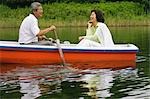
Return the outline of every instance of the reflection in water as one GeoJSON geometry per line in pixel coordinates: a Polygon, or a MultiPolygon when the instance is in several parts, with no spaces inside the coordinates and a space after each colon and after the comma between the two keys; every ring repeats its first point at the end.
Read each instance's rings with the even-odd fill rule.
{"type": "Polygon", "coordinates": [[[110,92],[111,87],[113,86],[113,82],[114,78],[113,77],[113,73],[112,75],[113,72],[109,70],[105,71],[102,72],[104,72],[103,75],[100,76],[100,79],[98,88],[99,92],[98,90],[98,97],[100,98],[109,97],[113,94],[110,92]]]}
{"type": "Polygon", "coordinates": [[[66,78],[64,83],[63,84],[65,83],[65,87],[67,84],[67,89],[68,87],[74,90],[78,90],[80,89],[79,93],[74,94],[77,95],[71,98],[75,99],[74,98],[76,99],[79,98],[79,99],[85,97],[85,98],[87,97],[91,97],[92,99],[96,99],[110,97],[112,93],[110,93],[110,90],[113,85],[113,72],[115,72],[108,69],[104,69],[98,70],[99,69],[95,70],[83,70],[77,73],[74,73],[70,75],[66,78]]]}
{"type": "Polygon", "coordinates": [[[148,58],[149,57],[141,56],[137,56],[136,61],[137,63],[142,62],[146,62],[146,61],[148,58]]]}
{"type": "Polygon", "coordinates": [[[111,96],[110,89],[113,84],[113,82],[112,84],[113,78],[112,71],[108,70],[102,70],[100,71],[96,74],[89,74],[82,76],[82,80],[86,82],[88,84],[84,84],[83,87],[87,87],[89,90],[89,92],[87,94],[93,98],[96,99],[109,97],[111,96]]]}
{"type": "Polygon", "coordinates": [[[139,70],[130,68],[125,69],[116,71],[115,72],[115,77],[114,82],[115,82],[113,87],[111,88],[114,89],[118,89],[116,90],[115,90],[115,94],[111,96],[114,98],[121,98],[123,97],[129,99],[127,98],[131,99],[129,98],[134,99],[144,99],[142,98],[146,99],[144,98],[148,99],[148,98],[150,95],[150,94],[147,94],[150,92],[150,88],[149,83],[150,85],[150,78],[148,77],[141,77],[140,73],[139,75],[139,70]],[[147,89],[145,88],[143,87],[147,87],[147,89]],[[116,84],[117,82],[117,86],[116,84]],[[149,88],[148,87],[149,85],[149,88]]]}
{"type": "Polygon", "coordinates": [[[5,72],[1,72],[0,81],[0,88],[2,99],[14,98],[25,99],[37,99],[35,98],[43,99],[43,97],[49,98],[62,99],[102,99],[109,98],[113,99],[120,98],[145,98],[149,97],[150,93],[150,78],[146,76],[144,76],[142,72],[138,69],[128,68],[116,70],[106,69],[89,69],[74,71],[68,70],[68,68],[63,67],[56,65],[51,65],[29,66],[19,66],[12,68],[9,64],[10,68],[5,66],[9,70],[2,68],[6,71],[5,72]],[[9,97],[10,92],[12,94],[17,94],[14,96],[9,97]]]}
{"type": "Polygon", "coordinates": [[[34,99],[40,96],[41,96],[41,91],[40,91],[38,83],[39,83],[37,80],[33,79],[32,80],[26,79],[22,79],[20,76],[20,88],[21,86],[20,92],[24,94],[25,95],[20,98],[23,99],[34,99]]]}
{"type": "Polygon", "coordinates": [[[6,71],[1,72],[0,77],[1,77],[0,82],[0,88],[2,93],[1,93],[2,95],[4,91],[6,95],[8,93],[18,92],[22,93],[21,99],[34,99],[38,97],[42,94],[50,92],[50,93],[54,92],[59,91],[60,87],[59,87],[62,80],[70,71],[65,68],[64,67],[55,65],[56,66],[51,65],[45,66],[46,65],[34,66],[14,66],[14,68],[12,68],[11,64],[4,65],[6,66],[2,69],[6,71]],[[8,68],[8,72],[7,70],[6,68],[8,68]],[[9,67],[10,65],[10,69],[9,67]]]}

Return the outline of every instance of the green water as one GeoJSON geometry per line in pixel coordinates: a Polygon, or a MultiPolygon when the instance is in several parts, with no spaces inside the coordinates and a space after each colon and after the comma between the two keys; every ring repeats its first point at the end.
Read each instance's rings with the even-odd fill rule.
{"type": "MultiPolygon", "coordinates": [[[[122,98],[133,99],[149,99],[150,95],[150,38],[150,27],[110,27],[111,32],[115,43],[130,43],[134,44],[139,47],[140,50],[137,55],[136,68],[128,68],[116,70],[108,69],[89,70],[81,71],[77,73],[73,72],[66,73],[66,70],[62,69],[57,73],[51,65],[49,66],[44,66],[28,68],[25,66],[10,64],[6,66],[12,67],[12,69],[8,69],[6,73],[1,73],[0,84],[0,99],[19,99],[23,98],[30,99],[34,98],[39,99],[118,99],[122,98]],[[26,76],[30,77],[33,79],[24,80],[20,78],[26,76]],[[32,76],[37,76],[40,78],[35,78],[32,76]],[[55,78],[52,81],[51,78],[55,78]]],[[[62,41],[68,40],[72,43],[78,43],[78,39],[79,35],[85,35],[85,27],[64,27],[62,28],[57,28],[57,32],[59,37],[62,41]]],[[[0,40],[11,40],[16,41],[18,37],[18,28],[6,28],[4,29],[0,29],[0,40]]],[[[54,37],[54,35],[51,31],[51,33],[47,34],[48,37],[54,37]]],[[[6,65],[1,64],[1,68],[6,65]]]]}

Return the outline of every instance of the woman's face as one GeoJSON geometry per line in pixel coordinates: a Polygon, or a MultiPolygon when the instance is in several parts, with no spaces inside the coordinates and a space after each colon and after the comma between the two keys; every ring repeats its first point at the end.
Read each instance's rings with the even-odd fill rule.
{"type": "Polygon", "coordinates": [[[92,22],[92,23],[97,21],[95,12],[92,12],[90,16],[90,22],[92,22]]]}

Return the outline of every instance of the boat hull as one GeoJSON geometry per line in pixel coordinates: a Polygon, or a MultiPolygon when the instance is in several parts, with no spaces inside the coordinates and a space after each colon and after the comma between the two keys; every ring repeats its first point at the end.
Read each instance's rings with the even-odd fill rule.
{"type": "MultiPolygon", "coordinates": [[[[61,61],[61,59],[58,52],[57,51],[51,52],[44,52],[38,51],[34,52],[28,51],[10,51],[12,50],[7,51],[1,50],[1,54],[0,58],[2,63],[16,63],[33,64],[43,64],[60,63],[61,61]]],[[[136,57],[136,53],[105,53],[83,53],[77,52],[73,53],[69,52],[65,52],[64,55],[64,59],[65,57],[66,62],[73,63],[78,63],[76,62],[83,63],[93,62],[108,61],[135,61],[136,57]]]]}
{"type": "MultiPolygon", "coordinates": [[[[133,50],[102,50],[96,49],[96,50],[78,49],[70,48],[72,49],[62,48],[63,49],[64,57],[67,63],[75,64],[79,63],[77,64],[83,63],[81,64],[96,63],[104,63],[104,64],[98,66],[102,67],[106,67],[106,68],[118,66],[135,66],[136,54],[137,51],[133,50]]],[[[33,47],[31,47],[25,46],[26,47],[20,46],[18,47],[14,46],[9,47],[11,46],[4,47],[6,46],[1,46],[0,51],[0,62],[3,63],[8,63],[27,64],[38,64],[36,65],[43,64],[57,64],[62,63],[57,47],[49,48],[45,47],[47,48],[40,47],[42,48],[33,47]]]]}

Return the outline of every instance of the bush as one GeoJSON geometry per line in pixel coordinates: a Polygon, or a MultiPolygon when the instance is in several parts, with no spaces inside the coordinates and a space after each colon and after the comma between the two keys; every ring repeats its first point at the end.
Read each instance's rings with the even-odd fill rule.
{"type": "MultiPolygon", "coordinates": [[[[120,24],[124,24],[124,22],[129,22],[132,20],[136,23],[134,20],[140,20],[144,18],[146,19],[145,23],[143,24],[148,24],[148,22],[147,20],[149,16],[144,13],[144,8],[141,7],[139,3],[129,2],[119,2],[93,3],[95,4],[89,3],[83,3],[85,4],[76,3],[70,2],[72,3],[53,3],[43,4],[44,14],[43,18],[42,19],[41,18],[39,24],[40,22],[41,26],[48,26],[50,22],[51,23],[55,23],[56,25],[65,26],[73,26],[77,25],[78,26],[82,26],[86,24],[87,20],[89,20],[90,11],[94,9],[101,9],[104,13],[106,20],[106,22],[110,24],[114,24],[118,21],[119,22],[123,22],[120,24]],[[129,21],[126,21],[127,20],[129,21]]],[[[0,5],[0,22],[4,24],[1,24],[0,27],[4,27],[10,25],[11,28],[10,22],[11,23],[16,25],[16,28],[21,22],[30,12],[29,7],[22,8],[12,9],[4,5],[0,5]]],[[[139,21],[142,22],[144,21],[139,21]]]]}

